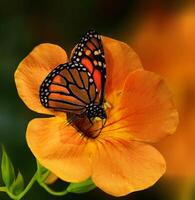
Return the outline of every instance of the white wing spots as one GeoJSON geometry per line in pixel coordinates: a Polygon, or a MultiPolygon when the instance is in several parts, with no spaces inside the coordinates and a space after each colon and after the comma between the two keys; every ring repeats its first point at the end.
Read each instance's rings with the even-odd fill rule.
{"type": "Polygon", "coordinates": [[[98,65],[101,67],[102,66],[102,62],[100,61],[98,61],[98,65]]]}
{"type": "Polygon", "coordinates": [[[81,60],[78,58],[76,58],[76,61],[79,62],[81,60]]]}
{"type": "MultiPolygon", "coordinates": [[[[93,83],[94,82],[92,76],[90,72],[87,72],[87,74],[89,77],[89,83],[93,83]]],[[[87,70],[84,68],[82,68],[86,70],[83,71],[85,71],[87,70]]]]}
{"type": "Polygon", "coordinates": [[[90,83],[93,83],[93,79],[91,77],[89,80],[90,83]]]}
{"type": "Polygon", "coordinates": [[[82,52],[80,51],[79,50],[78,56],[82,56],[82,52]]]}
{"type": "Polygon", "coordinates": [[[100,52],[96,50],[95,52],[94,50],[94,55],[99,55],[100,53],[100,52]]]}
{"type": "Polygon", "coordinates": [[[63,69],[67,68],[67,69],[72,66],[70,62],[69,64],[65,63],[67,64],[62,64],[58,66],[50,73],[48,75],[43,82],[40,87],[39,98],[40,96],[40,101],[44,107],[48,108],[49,106],[48,101],[49,103],[48,98],[49,94],[50,94],[49,90],[49,86],[50,86],[54,77],[60,73],[63,69]]]}

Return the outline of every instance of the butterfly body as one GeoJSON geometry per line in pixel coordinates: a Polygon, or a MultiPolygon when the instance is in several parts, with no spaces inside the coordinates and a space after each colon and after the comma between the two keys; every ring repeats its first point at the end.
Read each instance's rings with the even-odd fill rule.
{"type": "Polygon", "coordinates": [[[104,92],[106,77],[106,68],[103,48],[100,37],[94,30],[90,30],[82,37],[81,41],[77,45],[69,63],[61,64],[55,68],[50,72],[42,83],[40,87],[40,100],[43,106],[47,108],[53,109],[56,111],[67,112],[79,117],[87,117],[91,122],[94,118],[98,117],[102,119],[106,119],[106,113],[103,106],[104,100],[104,92]]]}

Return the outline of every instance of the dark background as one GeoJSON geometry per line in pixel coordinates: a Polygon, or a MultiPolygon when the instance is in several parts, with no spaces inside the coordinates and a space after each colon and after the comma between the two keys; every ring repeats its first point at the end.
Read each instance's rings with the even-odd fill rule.
{"type": "MultiPolygon", "coordinates": [[[[91,28],[96,29],[99,34],[109,36],[125,42],[126,35],[129,34],[129,38],[134,36],[137,27],[144,19],[148,15],[154,12],[158,12],[159,7],[167,12],[174,12],[184,7],[189,2],[185,0],[160,0],[149,1],[133,0],[134,1],[126,0],[93,0],[86,0],[78,1],[74,0],[68,1],[29,1],[25,0],[17,1],[4,1],[0,0],[0,93],[0,143],[4,144],[8,153],[12,160],[16,169],[20,169],[24,176],[27,184],[36,169],[36,163],[34,158],[26,144],[25,137],[25,131],[28,123],[31,119],[40,116],[30,111],[18,97],[14,81],[14,73],[20,61],[38,44],[47,42],[57,44],[65,48],[68,53],[79,40],[81,35],[91,28]]],[[[42,199],[52,200],[57,199],[80,199],[99,199],[104,200],[119,199],[144,200],[148,199],[153,200],[178,200],[174,198],[175,184],[162,178],[159,182],[149,189],[131,194],[125,197],[117,198],[108,195],[97,189],[82,195],[70,194],[65,197],[55,197],[50,195],[37,185],[35,184],[28,194],[23,198],[27,200],[42,199]]],[[[0,200],[8,199],[7,195],[0,193],[0,200]]],[[[57,186],[63,189],[63,183],[58,183],[57,186]]],[[[2,185],[2,180],[0,180],[0,185],[2,185]]]]}

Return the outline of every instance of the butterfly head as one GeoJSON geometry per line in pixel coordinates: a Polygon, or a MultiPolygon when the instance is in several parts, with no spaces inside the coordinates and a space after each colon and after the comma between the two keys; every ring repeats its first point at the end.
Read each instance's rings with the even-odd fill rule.
{"type": "Polygon", "coordinates": [[[106,117],[106,112],[103,107],[104,106],[98,105],[94,105],[92,102],[91,104],[86,106],[86,114],[89,119],[93,119],[97,117],[99,117],[101,119],[106,119],[107,115],[106,117]]]}

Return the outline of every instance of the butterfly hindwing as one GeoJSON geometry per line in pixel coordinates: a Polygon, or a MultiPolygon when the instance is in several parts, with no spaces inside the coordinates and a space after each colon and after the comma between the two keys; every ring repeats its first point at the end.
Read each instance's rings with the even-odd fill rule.
{"type": "Polygon", "coordinates": [[[91,74],[83,65],[76,62],[69,62],[71,63],[62,64],[56,67],[45,79],[42,84],[40,88],[40,98],[41,102],[44,107],[49,108],[60,111],[71,112],[77,114],[82,114],[85,110],[87,105],[92,101],[99,102],[99,98],[95,83],[94,84],[93,78],[91,74]]]}
{"type": "Polygon", "coordinates": [[[95,30],[89,30],[82,38],[81,40],[76,47],[72,56],[71,61],[77,62],[82,64],[91,74],[94,81],[99,94],[100,102],[98,103],[103,104],[105,86],[106,80],[106,68],[104,52],[101,40],[101,38],[97,33],[95,30]]]}

